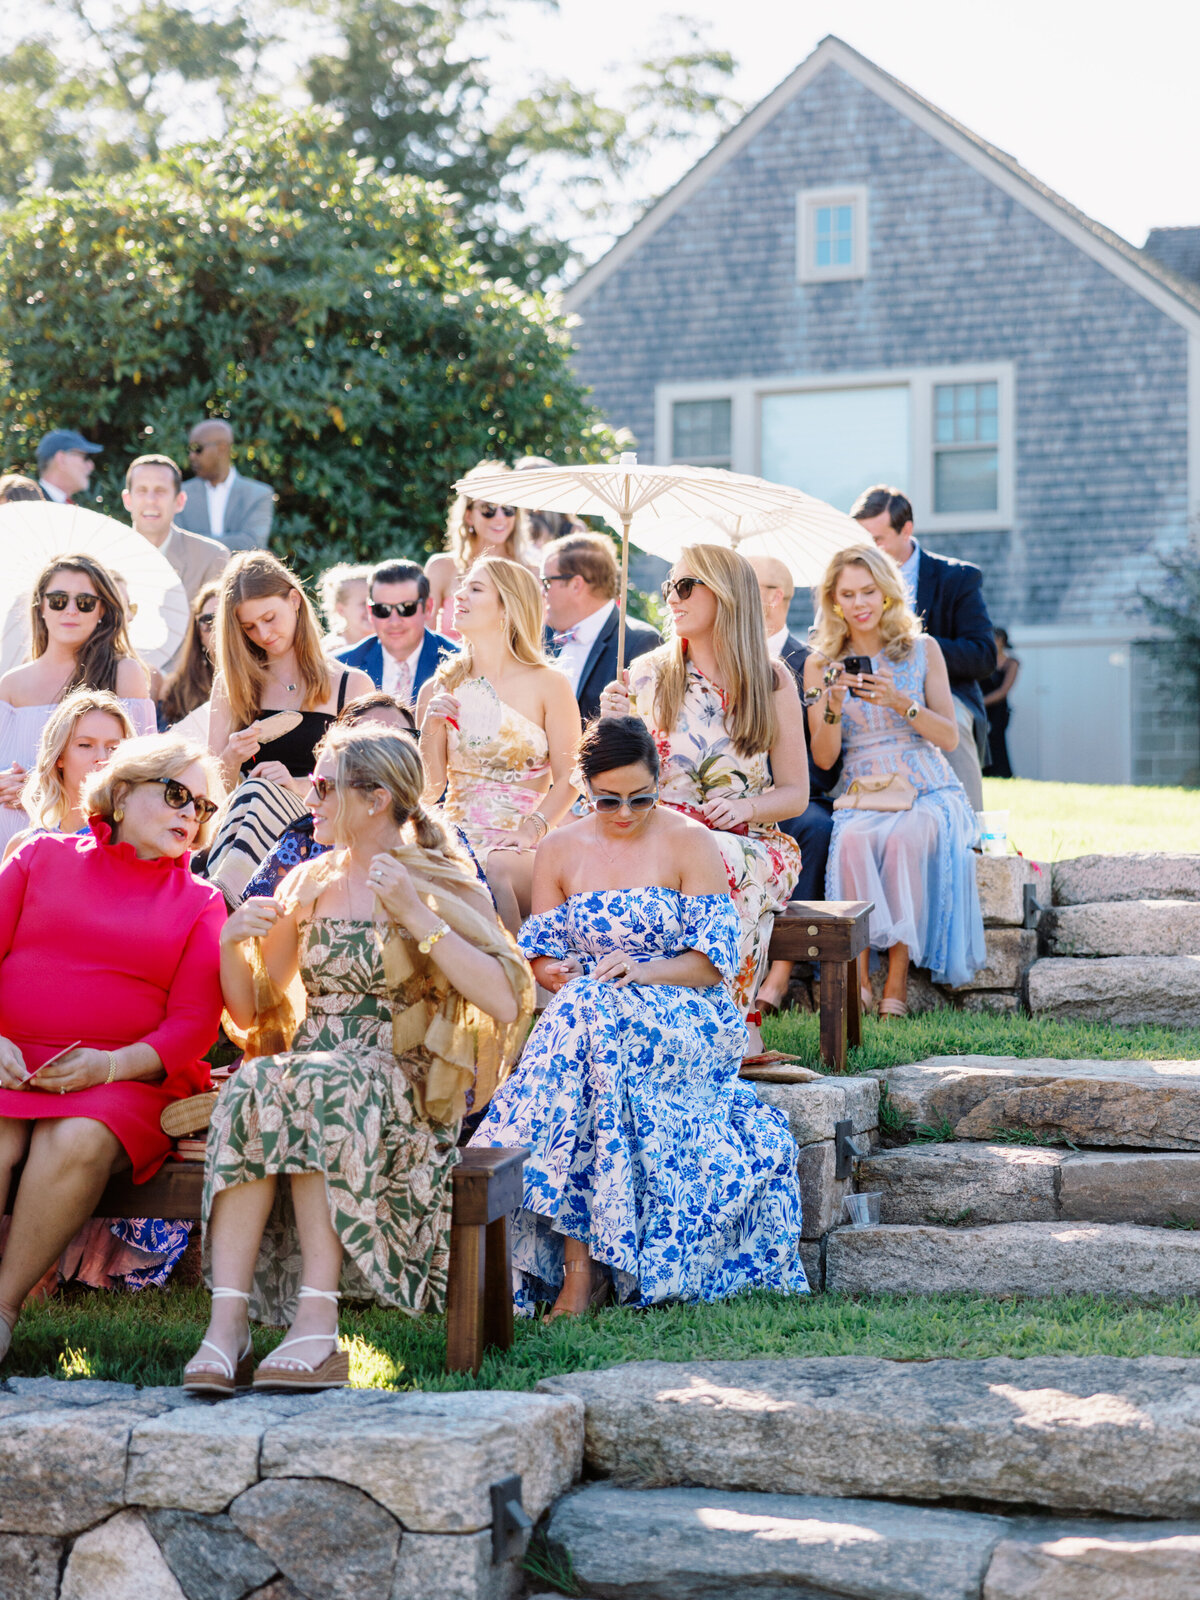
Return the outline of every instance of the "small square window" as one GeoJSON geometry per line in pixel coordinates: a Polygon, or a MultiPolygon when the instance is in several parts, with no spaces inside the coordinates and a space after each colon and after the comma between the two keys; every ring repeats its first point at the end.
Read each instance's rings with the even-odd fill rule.
{"type": "Polygon", "coordinates": [[[809,190],[797,196],[797,232],[798,276],[801,281],[833,280],[865,276],[867,259],[866,236],[866,188],[856,187],[836,190],[809,190]]]}
{"type": "Polygon", "coordinates": [[[676,402],[672,408],[672,460],[697,465],[715,466],[728,469],[731,463],[731,400],[727,398],[676,402]]]}

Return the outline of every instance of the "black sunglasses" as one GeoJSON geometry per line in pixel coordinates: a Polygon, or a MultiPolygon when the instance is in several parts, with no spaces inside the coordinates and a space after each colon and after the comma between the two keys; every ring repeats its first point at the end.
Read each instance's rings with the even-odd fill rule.
{"type": "MultiPolygon", "coordinates": [[[[335,780],[314,774],[310,774],[308,780],[319,801],[324,802],[332,792],[336,791],[339,786],[335,780]]],[[[367,783],[359,782],[351,782],[344,787],[362,790],[370,790],[378,786],[367,783]]]]}
{"type": "Polygon", "coordinates": [[[626,803],[632,813],[645,812],[652,808],[658,800],[658,794],[657,790],[626,797],[611,795],[589,795],[592,807],[598,812],[607,813],[618,813],[626,803]]]}
{"type": "Polygon", "coordinates": [[[208,444],[198,443],[188,445],[188,455],[202,453],[208,448],[208,444]]]}
{"type": "Polygon", "coordinates": [[[170,778],[153,778],[145,781],[163,785],[165,803],[173,810],[182,811],[191,803],[198,822],[203,825],[216,814],[218,807],[211,799],[194,795],[191,790],[178,779],[170,778]]]}
{"type": "Polygon", "coordinates": [[[198,626],[202,627],[211,627],[215,621],[215,613],[210,612],[201,614],[197,617],[198,626]]]}
{"type": "Polygon", "coordinates": [[[57,590],[46,593],[44,598],[50,610],[57,612],[66,611],[70,602],[74,599],[77,611],[85,615],[91,614],[100,604],[100,596],[85,592],[73,596],[65,591],[57,590]]]}
{"type": "Polygon", "coordinates": [[[682,601],[688,600],[696,586],[706,586],[702,579],[689,575],[677,579],[665,581],[660,588],[664,602],[669,602],[673,592],[678,599],[682,601]]]}
{"type": "Polygon", "coordinates": [[[554,582],[569,582],[576,574],[559,575],[543,576],[540,581],[543,592],[548,592],[550,585],[554,582]]]}
{"type": "Polygon", "coordinates": [[[371,602],[369,608],[372,616],[379,619],[386,619],[394,612],[405,618],[411,618],[421,609],[423,602],[419,600],[391,603],[371,602]]]}
{"type": "Polygon", "coordinates": [[[491,503],[479,502],[472,502],[473,508],[479,510],[486,520],[495,516],[498,511],[508,518],[514,518],[517,514],[518,508],[514,506],[502,506],[491,503]]]}

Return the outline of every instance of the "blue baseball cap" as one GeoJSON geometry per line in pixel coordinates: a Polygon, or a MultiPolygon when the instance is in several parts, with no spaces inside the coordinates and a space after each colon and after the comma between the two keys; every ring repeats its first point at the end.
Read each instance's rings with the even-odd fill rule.
{"type": "Polygon", "coordinates": [[[41,466],[60,451],[76,450],[90,454],[102,453],[103,447],[88,440],[77,431],[68,429],[56,429],[46,434],[38,444],[36,455],[37,463],[41,466]]]}

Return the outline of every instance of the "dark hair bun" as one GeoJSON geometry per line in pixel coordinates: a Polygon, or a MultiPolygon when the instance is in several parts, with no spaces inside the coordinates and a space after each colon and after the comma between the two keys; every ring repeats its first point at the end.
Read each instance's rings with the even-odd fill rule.
{"type": "Polygon", "coordinates": [[[585,729],[578,750],[578,764],[583,775],[590,784],[604,772],[642,763],[656,780],[659,773],[659,755],[653,739],[644,721],[633,715],[595,720],[585,729]]]}

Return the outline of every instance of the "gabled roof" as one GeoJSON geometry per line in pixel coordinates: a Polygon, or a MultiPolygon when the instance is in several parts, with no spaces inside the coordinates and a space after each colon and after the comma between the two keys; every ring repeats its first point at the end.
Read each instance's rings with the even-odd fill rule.
{"type": "Polygon", "coordinates": [[[979,137],[831,34],[775,90],[764,99],[639,220],[613,247],[564,294],[564,309],[575,311],[689,200],[827,66],[836,64],[1094,259],[1171,318],[1200,334],[1200,284],[1189,281],[1079,210],[1032,175],[1011,156],[979,137]]]}

